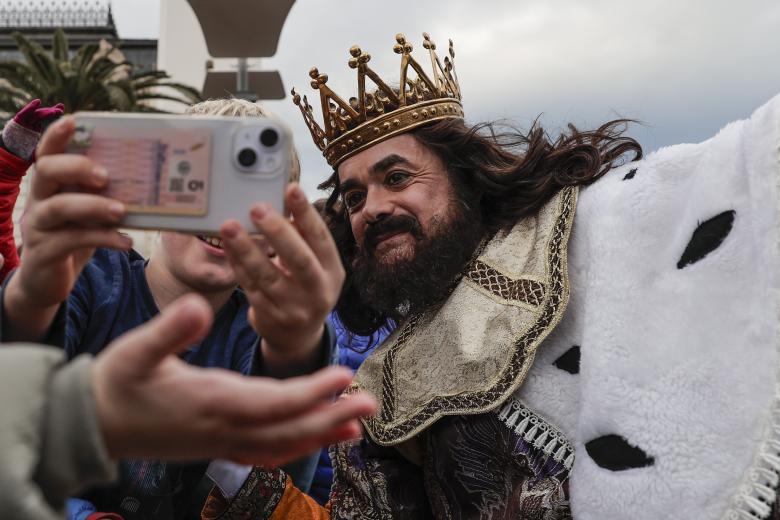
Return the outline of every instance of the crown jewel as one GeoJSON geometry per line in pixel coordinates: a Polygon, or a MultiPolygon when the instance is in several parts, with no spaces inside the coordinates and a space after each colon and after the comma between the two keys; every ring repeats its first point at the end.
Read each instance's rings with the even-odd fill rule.
{"type": "Polygon", "coordinates": [[[358,96],[349,98],[347,103],[327,86],[328,76],[313,68],[309,72],[312,88],[319,91],[324,123],[321,127],[315,120],[312,107],[305,95],[301,97],[293,88],[293,101],[299,108],[317,146],[322,151],[328,163],[335,168],[341,161],[378,142],[433,121],[451,118],[463,118],[460,90],[454,68],[454,49],[452,40],[449,41],[449,56],[444,56],[443,65],[436,53],[436,46],[427,33],[423,33],[423,48],[429,51],[433,75],[428,75],[411,54],[413,49],[403,34],[397,34],[393,51],[401,56],[399,87],[395,88],[388,85],[368,66],[371,56],[354,45],[350,50],[349,67],[357,70],[358,96]],[[366,90],[367,77],[378,87],[372,91],[366,90]],[[409,67],[416,73],[416,77],[409,77],[409,67]]]}

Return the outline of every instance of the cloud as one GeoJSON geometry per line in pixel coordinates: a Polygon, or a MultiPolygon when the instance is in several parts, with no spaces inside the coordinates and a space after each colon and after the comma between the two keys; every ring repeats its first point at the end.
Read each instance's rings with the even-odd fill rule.
{"type": "Polygon", "coordinates": [[[159,4],[160,0],[112,0],[111,5],[112,11],[119,35],[125,38],[145,38],[156,39],[159,35],[159,4]]]}
{"type": "MultiPolygon", "coordinates": [[[[443,51],[449,37],[455,41],[456,63],[468,120],[475,121],[509,118],[525,127],[541,114],[541,121],[554,131],[570,121],[582,127],[591,127],[618,116],[638,118],[647,124],[632,131],[647,150],[679,142],[697,142],[712,135],[728,122],[746,116],[780,90],[780,4],[775,0],[655,0],[649,3],[611,0],[433,0],[395,4],[373,0],[297,0],[287,19],[276,57],[263,61],[264,69],[279,70],[288,89],[295,85],[301,93],[317,95],[309,86],[308,69],[314,65],[329,75],[329,85],[346,98],[357,91],[354,72],[347,67],[348,49],[355,43],[372,55],[371,66],[388,80],[397,82],[399,62],[392,50],[395,32],[404,32],[419,53],[422,31],[428,31],[443,51]]],[[[314,186],[328,175],[328,168],[312,141],[296,109],[288,99],[267,104],[291,125],[302,157],[304,187],[311,197],[316,194],[314,186]]]]}

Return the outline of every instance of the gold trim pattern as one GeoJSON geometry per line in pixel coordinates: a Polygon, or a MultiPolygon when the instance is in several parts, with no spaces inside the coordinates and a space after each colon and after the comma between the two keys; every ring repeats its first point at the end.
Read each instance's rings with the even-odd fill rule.
{"type": "Polygon", "coordinates": [[[545,294],[545,285],[538,281],[524,278],[518,279],[513,279],[478,259],[472,263],[466,274],[467,278],[503,300],[518,302],[538,307],[544,300],[545,294]]]}
{"type": "Polygon", "coordinates": [[[395,349],[389,350],[383,369],[383,385],[382,402],[389,405],[382,407],[382,420],[387,421],[392,421],[395,408],[395,388],[393,382],[393,376],[392,367],[394,366],[395,354],[400,351],[411,336],[417,324],[421,320],[420,316],[414,316],[407,321],[399,335],[395,349]]]}

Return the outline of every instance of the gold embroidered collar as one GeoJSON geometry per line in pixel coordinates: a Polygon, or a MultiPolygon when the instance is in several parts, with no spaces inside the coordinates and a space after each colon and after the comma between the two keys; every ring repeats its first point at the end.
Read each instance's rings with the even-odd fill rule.
{"type": "Polygon", "coordinates": [[[481,255],[470,263],[463,277],[445,303],[434,312],[410,318],[367,358],[357,373],[355,387],[373,393],[381,403],[378,415],[363,421],[369,436],[380,445],[397,445],[414,437],[445,415],[484,413],[497,407],[521,386],[533,361],[537,347],[559,322],[568,301],[567,246],[577,200],[577,188],[569,187],[562,190],[548,202],[536,216],[523,219],[507,232],[500,232],[487,244],[481,255]]]}

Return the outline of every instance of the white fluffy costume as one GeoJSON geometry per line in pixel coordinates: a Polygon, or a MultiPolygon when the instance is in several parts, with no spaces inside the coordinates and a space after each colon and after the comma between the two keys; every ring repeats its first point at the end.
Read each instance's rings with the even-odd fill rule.
{"type": "MultiPolygon", "coordinates": [[[[581,192],[569,246],[570,302],[560,326],[539,347],[534,365],[515,398],[559,428],[573,444],[576,455],[570,481],[572,514],[577,520],[768,518],[775,502],[780,468],[780,399],[778,309],[780,298],[780,256],[778,250],[778,183],[780,179],[780,95],[756,111],[750,119],[730,124],[713,138],[699,144],[670,146],[614,171],[581,192]]],[[[513,427],[512,403],[496,411],[513,427]]]]}

